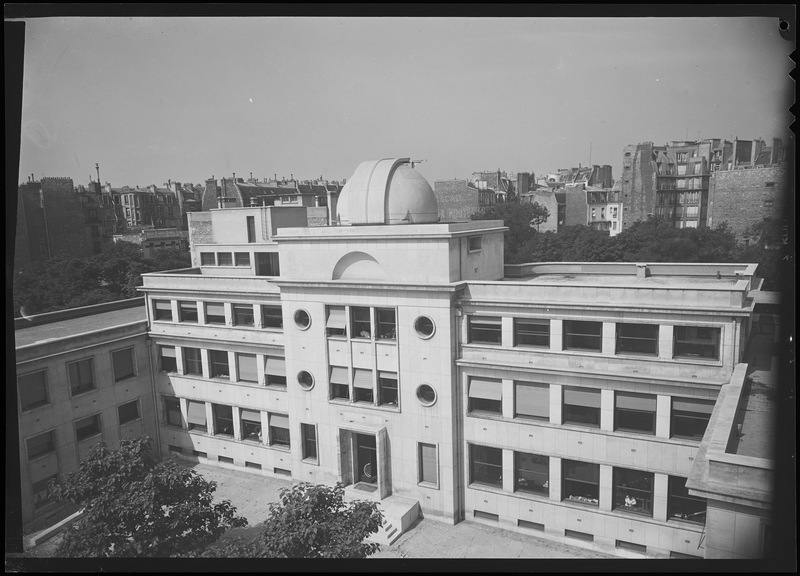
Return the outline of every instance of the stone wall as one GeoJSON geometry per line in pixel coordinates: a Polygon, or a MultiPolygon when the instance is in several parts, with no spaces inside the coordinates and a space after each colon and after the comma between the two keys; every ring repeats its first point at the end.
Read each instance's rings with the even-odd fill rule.
{"type": "Polygon", "coordinates": [[[622,182],[621,186],[624,215],[624,226],[628,227],[631,223],[646,219],[648,214],[655,213],[655,195],[656,183],[655,168],[653,160],[653,145],[650,141],[636,145],[626,146],[624,150],[622,182]]]}
{"type": "Polygon", "coordinates": [[[725,221],[741,241],[745,228],[768,218],[777,218],[783,215],[782,205],[785,197],[790,192],[787,188],[788,180],[785,165],[773,165],[748,169],[715,171],[710,179],[709,190],[708,225],[714,228],[725,221]]]}

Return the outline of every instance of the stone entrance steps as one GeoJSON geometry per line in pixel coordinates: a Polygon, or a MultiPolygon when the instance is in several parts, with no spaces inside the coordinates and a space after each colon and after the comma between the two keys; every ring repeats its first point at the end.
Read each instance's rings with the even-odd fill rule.
{"type": "Polygon", "coordinates": [[[379,508],[383,514],[384,522],[379,532],[370,536],[367,540],[389,546],[395,542],[416,520],[420,514],[419,502],[413,499],[392,495],[380,500],[377,491],[372,493],[356,489],[352,486],[347,486],[345,490],[345,499],[349,501],[356,500],[369,500],[377,502],[379,508]]]}

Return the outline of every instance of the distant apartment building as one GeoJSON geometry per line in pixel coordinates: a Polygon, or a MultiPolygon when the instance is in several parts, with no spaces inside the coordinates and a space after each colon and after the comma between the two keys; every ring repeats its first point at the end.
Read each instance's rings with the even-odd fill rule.
{"type": "Polygon", "coordinates": [[[780,139],[774,139],[771,146],[759,139],[751,141],[735,139],[731,142],[719,139],[707,139],[699,141],[672,141],[663,146],[656,146],[649,142],[627,146],[624,150],[621,186],[625,225],[653,216],[670,221],[676,228],[693,228],[716,225],[729,218],[734,229],[741,230],[748,225],[761,220],[765,214],[777,214],[775,199],[785,179],[780,168],[785,153],[780,139]],[[740,173],[755,169],[752,174],[740,173]]]}
{"type": "Polygon", "coordinates": [[[169,180],[165,185],[170,190],[175,194],[179,209],[181,218],[180,230],[188,231],[188,212],[202,211],[202,200],[204,191],[204,187],[190,183],[182,183],[169,180]]]}
{"type": "MultiPolygon", "coordinates": [[[[82,197],[76,194],[71,178],[45,177],[38,181],[31,178],[25,183],[19,185],[18,192],[17,218],[14,268],[18,269],[36,261],[43,261],[58,256],[66,256],[80,258],[91,255],[92,249],[91,236],[87,239],[86,230],[86,215],[82,201],[82,197]]],[[[99,226],[99,221],[94,223],[90,222],[90,226],[99,226]]]]}
{"type": "Polygon", "coordinates": [[[533,185],[532,173],[524,172],[510,176],[504,171],[498,171],[475,172],[469,180],[464,179],[442,180],[434,182],[434,191],[439,207],[439,217],[442,222],[450,222],[462,220],[468,220],[474,215],[497,203],[507,202],[515,198],[519,190],[528,191],[533,185]]]}
{"type": "Polygon", "coordinates": [[[137,231],[133,231],[113,236],[114,243],[121,241],[132,243],[141,246],[145,258],[152,258],[157,250],[168,250],[172,249],[179,250],[188,251],[189,246],[188,231],[180,230],[173,228],[147,228],[137,231]]]}
{"type": "Polygon", "coordinates": [[[331,215],[335,213],[337,200],[343,186],[337,181],[330,182],[321,178],[313,180],[297,180],[291,175],[290,179],[278,179],[276,174],[274,179],[259,180],[251,175],[250,179],[237,178],[234,172],[233,178],[222,178],[219,184],[213,177],[206,181],[202,196],[202,209],[262,206],[279,206],[306,207],[310,225],[315,226],[323,226],[330,223],[331,215]]]}
{"type": "Polygon", "coordinates": [[[147,337],[147,319],[142,298],[16,319],[14,333],[15,343],[19,421],[19,448],[23,523],[32,528],[50,526],[64,511],[64,507],[47,499],[46,490],[49,481],[75,471],[93,446],[102,440],[113,446],[124,438],[137,438],[144,434],[157,438],[152,389],[152,368],[147,337]]]}

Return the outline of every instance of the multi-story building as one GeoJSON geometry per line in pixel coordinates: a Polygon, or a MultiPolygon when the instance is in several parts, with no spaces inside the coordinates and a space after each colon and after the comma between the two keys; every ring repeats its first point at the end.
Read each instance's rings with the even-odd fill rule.
{"type": "Polygon", "coordinates": [[[45,260],[58,256],[66,256],[80,258],[88,256],[92,253],[91,244],[87,241],[85,216],[80,196],[75,193],[72,178],[45,177],[38,181],[31,178],[26,183],[20,184],[18,191],[17,220],[15,243],[15,268],[23,267],[32,262],[45,260]]]}
{"type": "Polygon", "coordinates": [[[434,181],[434,193],[438,204],[439,218],[443,221],[451,221],[468,220],[475,214],[498,202],[498,197],[493,189],[479,187],[477,183],[466,180],[453,179],[455,180],[434,181]]]}
{"type": "Polygon", "coordinates": [[[342,186],[338,181],[330,182],[322,179],[297,181],[292,177],[279,180],[276,174],[274,179],[260,181],[252,176],[246,181],[242,178],[237,178],[234,172],[233,178],[222,178],[219,185],[214,177],[206,181],[202,197],[202,204],[204,211],[214,208],[264,206],[279,206],[306,207],[309,224],[315,226],[328,225],[331,221],[331,215],[336,214],[336,205],[342,186]]]}
{"type": "Polygon", "coordinates": [[[187,231],[170,228],[146,228],[136,232],[130,232],[113,236],[113,241],[116,242],[122,241],[137,244],[141,246],[145,258],[152,258],[157,250],[174,249],[188,251],[189,245],[187,231]]]}
{"type": "Polygon", "coordinates": [[[147,321],[142,298],[62,311],[16,320],[15,327],[21,499],[23,523],[34,529],[46,526],[66,510],[58,504],[47,500],[46,491],[49,480],[75,471],[92,446],[102,440],[112,445],[124,438],[137,438],[144,434],[157,438],[152,389],[153,378],[147,336],[147,321]]]}
{"type": "Polygon", "coordinates": [[[717,225],[729,219],[738,232],[753,223],[761,221],[762,212],[767,211],[770,215],[779,213],[774,205],[775,194],[782,191],[775,183],[786,179],[779,165],[785,155],[780,139],[774,139],[771,147],[761,140],[747,141],[735,139],[731,142],[718,139],[707,139],[700,141],[672,141],[663,146],[655,146],[650,142],[627,146],[624,151],[621,187],[625,225],[652,216],[671,221],[677,228],[717,225]],[[758,169],[750,175],[740,170],[758,169]],[[748,205],[748,210],[741,210],[743,205],[748,205]]]}
{"type": "Polygon", "coordinates": [[[405,528],[418,513],[450,523],[466,520],[498,524],[507,529],[633,555],[663,557],[755,557],[763,554],[764,532],[769,530],[771,456],[765,444],[740,451],[737,444],[721,442],[744,426],[755,430],[771,421],[770,405],[743,422],[738,414],[749,393],[743,361],[758,292],[754,264],[504,264],[502,221],[440,222],[434,191],[405,158],[363,162],[340,193],[335,226],[307,227],[307,217],[283,206],[212,210],[189,215],[193,269],[143,276],[153,357],[161,451],[256,473],[324,483],[343,482],[349,495],[379,500],[394,524],[405,528]]]}

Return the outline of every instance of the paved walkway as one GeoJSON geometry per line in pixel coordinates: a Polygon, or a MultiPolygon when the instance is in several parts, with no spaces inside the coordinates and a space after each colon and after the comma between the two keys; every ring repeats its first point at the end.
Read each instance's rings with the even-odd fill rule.
{"type": "MultiPolygon", "coordinates": [[[[614,558],[612,556],[472,522],[462,522],[454,526],[431,519],[424,519],[419,521],[390,547],[385,546],[370,558],[385,559],[418,558],[614,558]]],[[[248,519],[249,528],[230,531],[229,537],[250,535],[259,529],[252,528],[268,518],[270,502],[279,502],[281,488],[292,486],[290,481],[217,467],[212,465],[186,463],[207,480],[216,482],[215,500],[229,500],[236,508],[238,514],[248,519]]],[[[29,551],[25,556],[50,557],[58,541],[56,537],[29,551]]]]}

